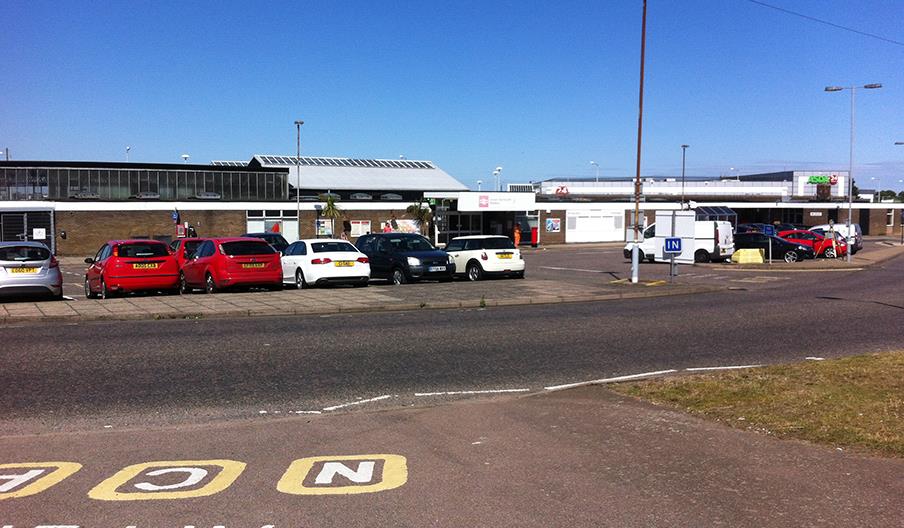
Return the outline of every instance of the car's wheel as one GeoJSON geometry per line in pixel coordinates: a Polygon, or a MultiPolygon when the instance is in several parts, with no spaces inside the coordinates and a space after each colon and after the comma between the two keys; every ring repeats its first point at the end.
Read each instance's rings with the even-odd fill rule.
{"type": "Polygon", "coordinates": [[[694,261],[697,263],[707,263],[711,261],[711,258],[709,254],[706,250],[697,250],[694,255],[694,261]]]}
{"type": "Polygon", "coordinates": [[[800,257],[797,252],[792,250],[793,251],[787,251],[784,255],[784,260],[789,263],[793,263],[799,261],[800,257]]]}
{"type": "Polygon", "coordinates": [[[395,285],[399,285],[404,284],[408,282],[407,278],[404,272],[401,268],[393,268],[391,275],[391,283],[395,285]]]}
{"type": "Polygon", "coordinates": [[[207,272],[205,280],[205,292],[209,294],[217,293],[218,289],[212,274],[208,273],[207,272]]]}
{"type": "Polygon", "coordinates": [[[828,247],[824,252],[824,257],[829,258],[833,258],[833,260],[837,256],[835,248],[831,247],[828,247]]]}
{"type": "Polygon", "coordinates": [[[85,277],[84,285],[85,297],[89,299],[94,299],[98,298],[98,294],[92,291],[90,287],[89,282],[87,277],[85,277]]]}
{"type": "Polygon", "coordinates": [[[189,294],[192,292],[192,288],[188,286],[183,272],[180,272],[179,279],[179,293],[184,295],[185,294],[189,294]]]}
{"type": "Polygon", "coordinates": [[[471,281],[480,281],[483,277],[483,271],[481,266],[476,262],[470,262],[467,266],[466,270],[466,274],[467,278],[471,281]]]}
{"type": "Polygon", "coordinates": [[[304,289],[309,288],[309,284],[305,280],[302,270],[300,268],[295,271],[295,283],[296,289],[304,289]]]}
{"type": "Polygon", "coordinates": [[[107,299],[113,297],[112,292],[108,288],[104,279],[101,277],[100,286],[100,299],[107,299]]]}
{"type": "Polygon", "coordinates": [[[524,279],[525,275],[525,271],[514,272],[514,278],[519,279],[524,279]]]}

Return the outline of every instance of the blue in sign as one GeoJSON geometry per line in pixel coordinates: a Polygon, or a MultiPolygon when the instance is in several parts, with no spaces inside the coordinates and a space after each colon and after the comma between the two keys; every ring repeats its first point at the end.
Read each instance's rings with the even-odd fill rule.
{"type": "Polygon", "coordinates": [[[767,224],[765,225],[764,226],[764,233],[768,236],[776,236],[776,230],[774,225],[767,224]]]}
{"type": "Polygon", "coordinates": [[[682,253],[682,239],[675,237],[665,238],[664,253],[682,253]]]}

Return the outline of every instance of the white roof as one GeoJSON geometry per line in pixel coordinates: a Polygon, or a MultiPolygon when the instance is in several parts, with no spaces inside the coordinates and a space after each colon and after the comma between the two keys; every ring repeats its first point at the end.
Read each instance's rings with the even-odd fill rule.
{"type": "MultiPolygon", "coordinates": [[[[431,162],[419,160],[394,160],[306,157],[300,158],[301,189],[408,191],[466,191],[467,187],[431,162]]],[[[297,187],[296,158],[292,156],[255,155],[253,159],[263,167],[289,168],[289,183],[297,187]]]]}

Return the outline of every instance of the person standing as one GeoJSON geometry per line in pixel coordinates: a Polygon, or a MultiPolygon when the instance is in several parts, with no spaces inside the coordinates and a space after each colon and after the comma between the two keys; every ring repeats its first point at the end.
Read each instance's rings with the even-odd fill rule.
{"type": "Polygon", "coordinates": [[[516,222],[514,226],[513,234],[514,244],[517,248],[520,244],[521,238],[521,231],[520,224],[516,222]]]}

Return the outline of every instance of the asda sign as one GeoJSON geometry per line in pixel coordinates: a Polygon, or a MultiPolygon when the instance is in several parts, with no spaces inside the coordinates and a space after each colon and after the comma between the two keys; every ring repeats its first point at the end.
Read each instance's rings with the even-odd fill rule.
{"type": "Polygon", "coordinates": [[[838,179],[837,175],[814,175],[808,177],[807,184],[824,184],[835,185],[838,183],[838,179]]]}

